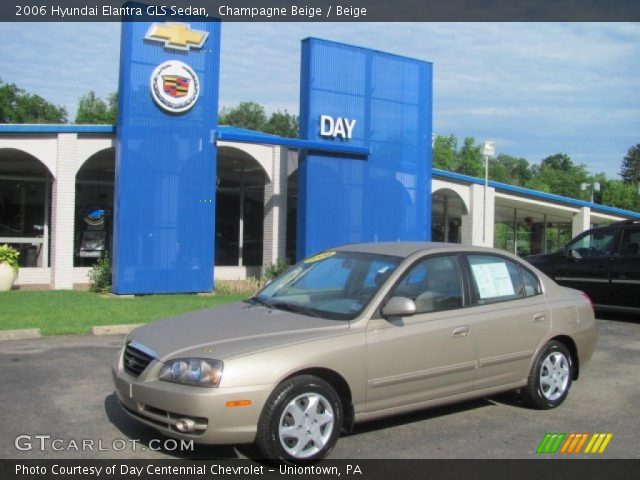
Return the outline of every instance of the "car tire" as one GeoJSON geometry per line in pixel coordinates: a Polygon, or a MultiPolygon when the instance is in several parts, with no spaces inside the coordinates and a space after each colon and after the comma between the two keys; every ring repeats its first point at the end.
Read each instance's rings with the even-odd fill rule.
{"type": "Polygon", "coordinates": [[[573,359],[565,345],[558,341],[552,340],[545,345],[538,354],[530,372],[527,385],[522,390],[523,399],[530,406],[537,409],[550,409],[559,406],[566,398],[570,389],[574,372],[573,359]]]}
{"type": "Polygon", "coordinates": [[[260,452],[265,458],[292,463],[299,463],[319,460],[328,455],[339,438],[344,416],[342,403],[337,393],[326,381],[311,375],[300,375],[286,380],[276,387],[265,404],[257,427],[256,444],[260,452]]]}

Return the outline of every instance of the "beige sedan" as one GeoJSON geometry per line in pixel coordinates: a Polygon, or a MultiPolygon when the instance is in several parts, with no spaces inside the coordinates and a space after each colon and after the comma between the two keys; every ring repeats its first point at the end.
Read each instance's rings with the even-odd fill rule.
{"type": "Polygon", "coordinates": [[[517,257],[494,249],[432,243],[379,243],[342,246],[303,260],[245,302],[186,314],[140,327],[130,334],[113,365],[113,377],[120,404],[132,417],[170,436],[205,443],[256,443],[263,456],[292,462],[326,457],[342,432],[348,432],[354,423],[516,389],[533,408],[550,409],[562,404],[585,362],[593,355],[597,338],[593,309],[587,296],[577,291],[562,287],[517,257]]]}

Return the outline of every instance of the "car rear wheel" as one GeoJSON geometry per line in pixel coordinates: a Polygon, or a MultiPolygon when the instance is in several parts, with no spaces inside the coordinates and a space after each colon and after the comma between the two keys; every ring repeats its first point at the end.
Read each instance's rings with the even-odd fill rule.
{"type": "Polygon", "coordinates": [[[280,384],[269,397],[260,418],[256,439],[256,443],[261,453],[267,458],[295,462],[317,460],[326,457],[336,443],[341,431],[343,415],[343,408],[339,397],[333,388],[325,381],[317,377],[309,375],[303,375],[286,380],[280,384]]]}
{"type": "Polygon", "coordinates": [[[566,347],[560,342],[553,340],[544,346],[538,355],[530,373],[527,386],[523,390],[524,400],[531,406],[538,409],[548,409],[555,408],[563,402],[569,393],[573,376],[573,361],[570,353],[566,347]]]}

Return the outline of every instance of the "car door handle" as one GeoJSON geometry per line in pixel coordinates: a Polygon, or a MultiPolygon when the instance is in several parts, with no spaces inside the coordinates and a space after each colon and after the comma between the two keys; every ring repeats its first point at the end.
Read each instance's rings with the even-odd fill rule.
{"type": "Polygon", "coordinates": [[[539,323],[544,321],[545,319],[545,313],[538,313],[534,315],[533,318],[534,323],[539,323]]]}
{"type": "Polygon", "coordinates": [[[452,337],[455,338],[461,338],[466,337],[469,331],[469,326],[467,325],[462,325],[464,326],[459,326],[453,329],[452,332],[452,337]]]}

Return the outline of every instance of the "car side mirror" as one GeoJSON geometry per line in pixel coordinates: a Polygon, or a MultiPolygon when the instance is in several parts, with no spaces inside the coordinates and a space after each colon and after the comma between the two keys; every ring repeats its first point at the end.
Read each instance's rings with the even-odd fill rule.
{"type": "Polygon", "coordinates": [[[569,252],[569,258],[575,261],[576,261],[582,257],[578,251],[576,250],[571,249],[569,252]]]}
{"type": "Polygon", "coordinates": [[[383,307],[381,312],[383,317],[387,318],[392,317],[405,317],[414,315],[416,312],[416,305],[414,301],[405,297],[391,297],[383,307]]]}
{"type": "Polygon", "coordinates": [[[580,257],[581,259],[580,254],[576,251],[572,249],[567,248],[563,248],[562,251],[563,256],[564,256],[570,260],[577,261],[580,257]]]}

